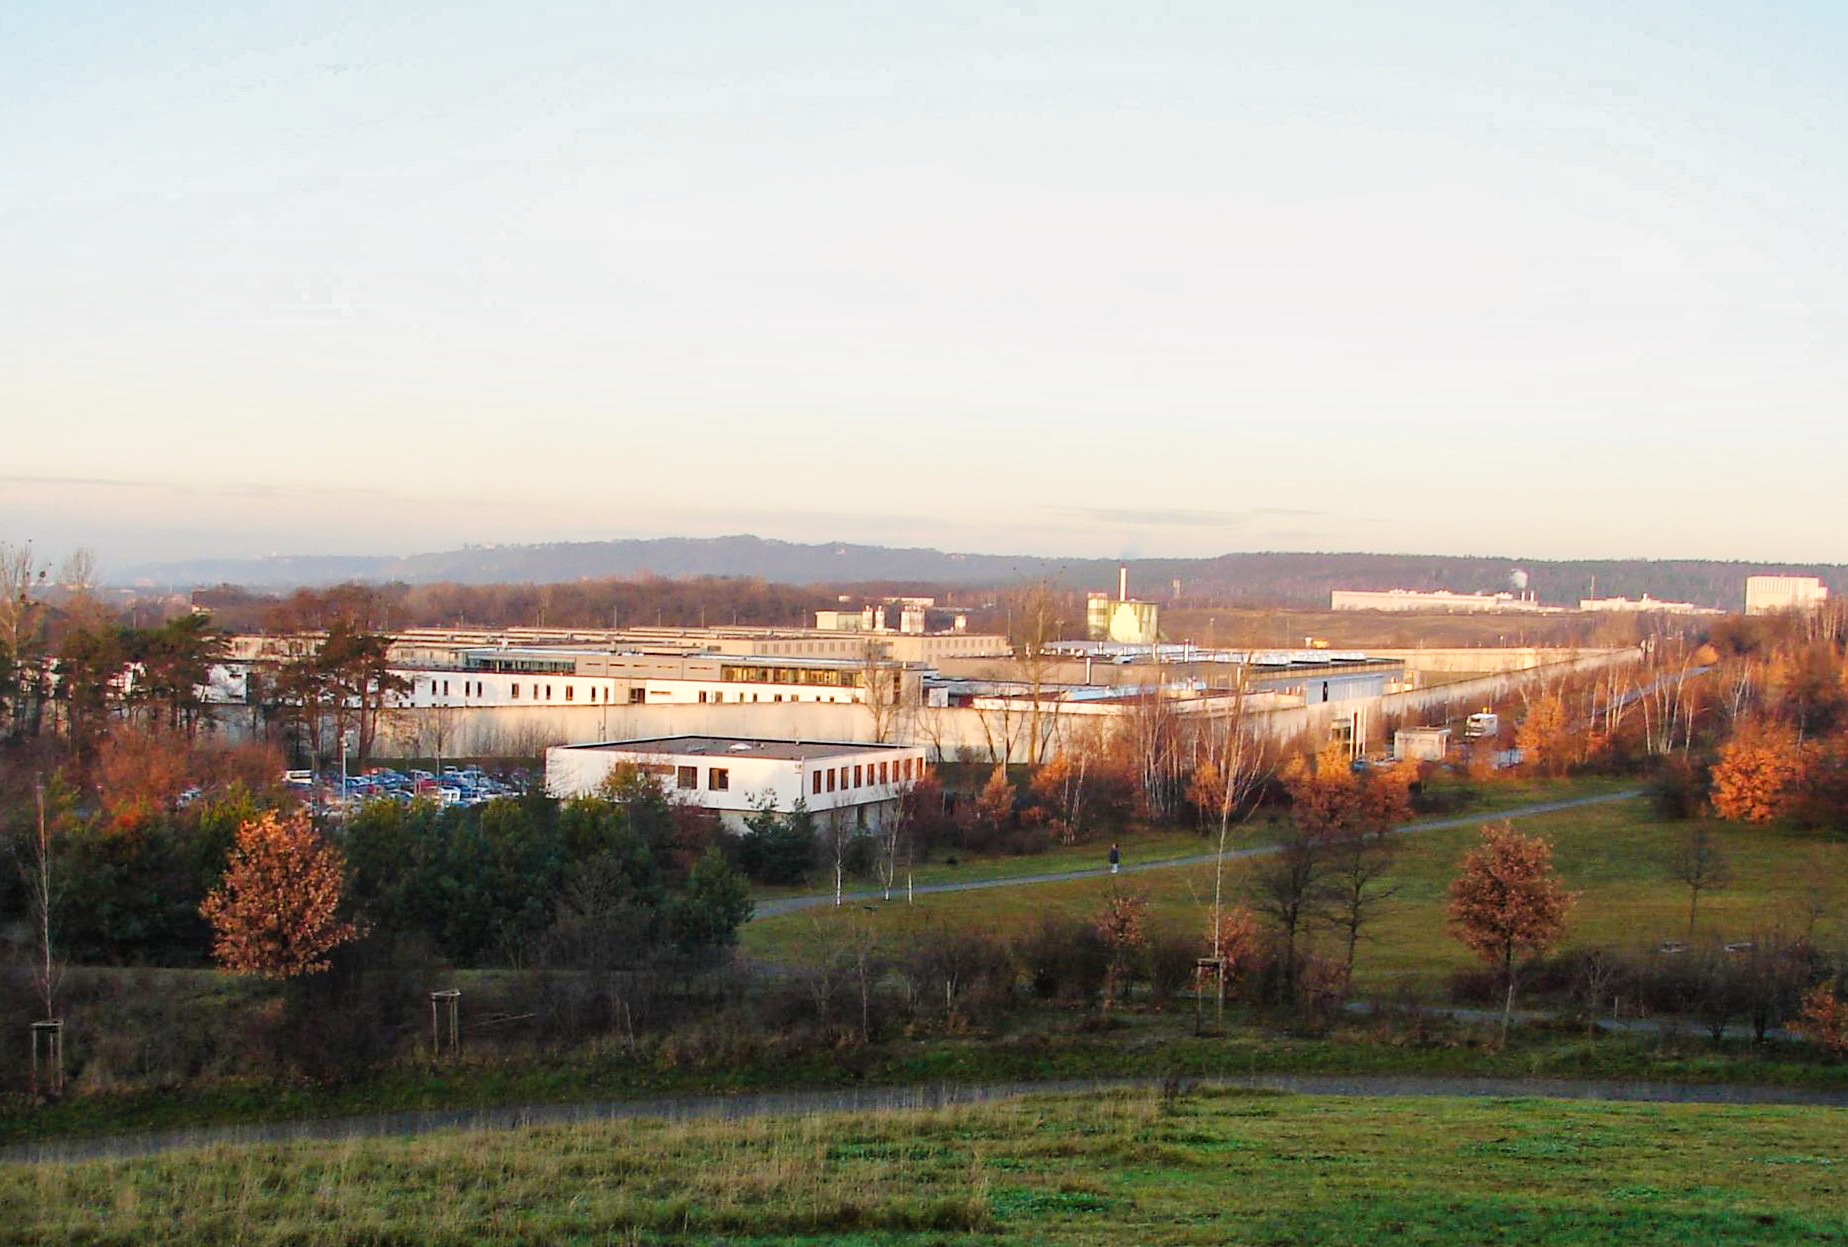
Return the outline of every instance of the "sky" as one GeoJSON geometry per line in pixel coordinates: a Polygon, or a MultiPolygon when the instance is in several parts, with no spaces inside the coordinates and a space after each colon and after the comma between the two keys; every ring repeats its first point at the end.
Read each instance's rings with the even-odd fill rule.
{"type": "Polygon", "coordinates": [[[1848,75],[1848,7],[1837,4],[807,4],[14,3],[0,7],[0,538],[56,556],[84,545],[103,563],[279,553],[407,553],[481,543],[728,534],[1061,555],[1206,555],[1238,550],[1371,550],[1548,557],[1689,557],[1848,562],[1848,75]]]}

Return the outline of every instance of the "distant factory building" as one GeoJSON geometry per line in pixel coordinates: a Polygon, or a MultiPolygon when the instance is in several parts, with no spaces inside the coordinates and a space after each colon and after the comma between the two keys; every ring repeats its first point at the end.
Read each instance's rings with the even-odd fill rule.
{"type": "Polygon", "coordinates": [[[936,608],[935,599],[926,597],[894,597],[868,603],[857,609],[849,609],[844,605],[852,600],[842,596],[842,608],[817,610],[815,629],[822,631],[893,633],[910,636],[947,632],[959,634],[966,632],[968,618],[964,612],[936,608]]]}
{"type": "Polygon", "coordinates": [[[1086,621],[1088,638],[1094,641],[1108,641],[1131,645],[1155,645],[1159,639],[1159,606],[1155,603],[1129,599],[1127,595],[1127,567],[1119,567],[1119,596],[1113,601],[1107,593],[1095,592],[1087,595],[1086,621]]]}
{"type": "Polygon", "coordinates": [[[1745,591],[1745,614],[1756,615],[1788,610],[1809,611],[1820,607],[1826,602],[1829,590],[1816,577],[1779,575],[1755,575],[1747,577],[1745,591]]]}
{"type": "Polygon", "coordinates": [[[1726,613],[1716,608],[1700,606],[1685,602],[1674,602],[1655,600],[1645,592],[1639,600],[1625,597],[1581,599],[1578,607],[1581,612],[1592,613],[1655,613],[1697,615],[1714,615],[1726,613]]]}
{"type": "Polygon", "coordinates": [[[1429,592],[1394,589],[1385,591],[1365,590],[1331,590],[1331,609],[1338,611],[1363,611],[1462,613],[1516,612],[1533,613],[1556,613],[1562,608],[1541,605],[1531,593],[1523,592],[1519,594],[1507,592],[1458,594],[1445,590],[1429,592]]]}
{"type": "Polygon", "coordinates": [[[553,797],[568,798],[595,794],[617,767],[627,765],[655,778],[672,797],[716,812],[726,827],[743,831],[745,818],[765,805],[786,814],[800,801],[820,818],[843,817],[859,830],[875,831],[896,815],[902,793],[926,774],[927,754],[923,747],[865,743],[804,741],[690,735],[552,747],[546,753],[546,791],[553,797]]]}

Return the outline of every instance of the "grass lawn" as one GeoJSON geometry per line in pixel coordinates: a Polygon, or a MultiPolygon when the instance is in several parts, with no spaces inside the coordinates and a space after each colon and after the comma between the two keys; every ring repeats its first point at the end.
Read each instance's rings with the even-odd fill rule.
{"type": "MultiPolygon", "coordinates": [[[[1647,802],[1639,799],[1520,819],[1521,829],[1552,841],[1556,865],[1568,886],[1581,894],[1568,931],[1568,943],[1641,947],[1686,934],[1687,891],[1667,875],[1665,859],[1688,825],[1654,820],[1647,802]]],[[[1834,947],[1845,933],[1841,910],[1848,897],[1848,842],[1822,834],[1714,823],[1712,829],[1731,862],[1733,881],[1727,889],[1702,896],[1699,932],[1741,939],[1776,924],[1796,933],[1807,929],[1812,902],[1830,910],[1816,922],[1815,935],[1823,947],[1834,947]]],[[[1389,879],[1398,890],[1362,949],[1356,970],[1362,992],[1404,988],[1430,997],[1440,992],[1452,971],[1472,964],[1469,953],[1446,934],[1443,910],[1447,886],[1478,833],[1474,825],[1406,836],[1389,879]]],[[[930,937],[933,931],[960,926],[1021,935],[1049,914],[1089,916],[1114,883],[1103,875],[1071,882],[918,897],[915,903],[853,907],[855,919],[871,922],[897,947],[930,937]]],[[[1154,931],[1185,932],[1203,929],[1214,882],[1210,864],[1144,871],[1113,882],[1148,899],[1154,931]]],[[[746,926],[742,942],[747,954],[769,961],[800,962],[820,926],[841,917],[829,908],[761,919],[746,926]]],[[[1227,870],[1233,894],[1248,886],[1252,864],[1235,862],[1227,870]]]]}
{"type": "MultiPolygon", "coordinates": [[[[1036,855],[1000,855],[938,854],[935,860],[916,863],[910,877],[917,886],[1011,878],[1103,868],[1110,841],[1105,838],[1074,846],[1054,846],[1036,855]]],[[[1469,816],[1493,817],[1496,813],[1536,803],[1573,799],[1638,788],[1641,781],[1603,777],[1563,780],[1508,779],[1475,786],[1444,780],[1434,782],[1435,795],[1467,791],[1465,803],[1457,814],[1419,815],[1418,819],[1469,816]]],[[[1212,851],[1214,839],[1191,825],[1168,825],[1136,828],[1118,837],[1126,861],[1144,863],[1197,856],[1212,851]]],[[[1283,831],[1284,823],[1262,812],[1234,833],[1240,847],[1276,843],[1283,831]]],[[[832,894],[830,887],[812,885],[784,887],[755,886],[752,893],[758,900],[832,894]]],[[[871,880],[848,880],[847,890],[859,893],[878,889],[871,880]]]]}
{"type": "Polygon", "coordinates": [[[0,1169],[0,1243],[660,1243],[1054,1244],[1421,1243],[1819,1244],[1848,1242],[1848,1172],[1839,1153],[1848,1113],[1832,1109],[1605,1104],[1535,1100],[1307,1098],[1204,1089],[1169,1100],[1153,1093],[1033,1097],[974,1108],[673,1124],[643,1121],[393,1140],[225,1147],[148,1159],[0,1169]]]}

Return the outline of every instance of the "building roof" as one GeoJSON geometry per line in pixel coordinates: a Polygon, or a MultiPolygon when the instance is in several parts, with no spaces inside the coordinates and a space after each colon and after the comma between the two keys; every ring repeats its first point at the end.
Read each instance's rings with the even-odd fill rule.
{"type": "Polygon", "coordinates": [[[702,755],[724,757],[764,758],[783,761],[804,761],[873,751],[898,750],[907,747],[889,743],[804,741],[693,735],[558,746],[563,748],[649,755],[702,755]]]}

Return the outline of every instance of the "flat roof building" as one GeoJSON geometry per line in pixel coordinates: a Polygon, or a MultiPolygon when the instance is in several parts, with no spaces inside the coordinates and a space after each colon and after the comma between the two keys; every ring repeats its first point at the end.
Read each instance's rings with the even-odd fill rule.
{"type": "Polygon", "coordinates": [[[546,753],[546,790],[560,799],[595,794],[615,769],[626,764],[657,778],[670,796],[715,811],[726,826],[742,831],[745,817],[764,806],[788,814],[799,800],[819,818],[848,818],[856,829],[875,830],[896,814],[901,793],[927,773],[927,753],[922,746],[688,735],[552,747],[546,753]]]}
{"type": "Polygon", "coordinates": [[[1829,591],[1816,576],[1754,575],[1747,577],[1745,589],[1745,614],[1755,615],[1787,610],[1812,610],[1820,607],[1826,602],[1829,591]]]}

